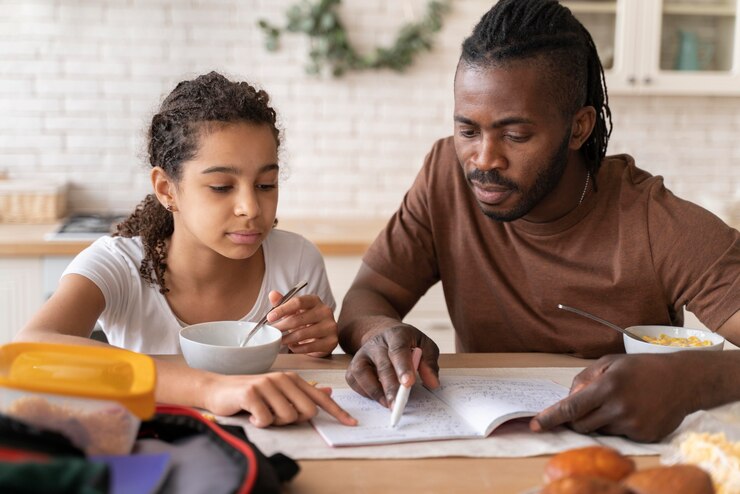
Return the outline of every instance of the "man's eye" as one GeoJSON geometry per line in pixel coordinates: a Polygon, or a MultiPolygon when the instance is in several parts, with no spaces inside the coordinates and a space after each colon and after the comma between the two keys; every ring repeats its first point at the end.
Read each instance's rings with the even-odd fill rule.
{"type": "Polygon", "coordinates": [[[209,188],[215,192],[227,192],[233,187],[226,185],[222,185],[224,186],[209,186],[209,188]]]}
{"type": "Polygon", "coordinates": [[[461,129],[459,132],[460,136],[464,137],[465,138],[470,138],[474,137],[478,134],[475,130],[469,129],[461,129]]]}
{"type": "Polygon", "coordinates": [[[505,137],[509,140],[513,142],[526,142],[529,138],[530,137],[525,135],[511,134],[507,134],[505,137]]]}

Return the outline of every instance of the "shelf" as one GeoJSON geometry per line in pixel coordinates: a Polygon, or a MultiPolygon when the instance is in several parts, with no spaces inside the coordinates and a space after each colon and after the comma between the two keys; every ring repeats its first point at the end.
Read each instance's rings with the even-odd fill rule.
{"type": "Polygon", "coordinates": [[[664,15],[708,16],[735,16],[736,12],[735,5],[723,5],[719,4],[707,5],[677,4],[665,3],[663,9],[664,15]]]}
{"type": "Polygon", "coordinates": [[[584,1],[585,2],[565,1],[561,3],[571,10],[575,14],[616,14],[617,8],[616,1],[608,2],[584,1]]]}

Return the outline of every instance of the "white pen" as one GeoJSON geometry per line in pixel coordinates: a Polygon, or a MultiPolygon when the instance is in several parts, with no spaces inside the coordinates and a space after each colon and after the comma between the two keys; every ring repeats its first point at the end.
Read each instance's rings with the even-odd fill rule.
{"type": "MultiPolygon", "coordinates": [[[[395,427],[398,423],[402,415],[408,400],[412,386],[407,386],[400,384],[394,403],[390,419],[390,426],[395,427]]],[[[422,354],[421,348],[417,347],[412,349],[412,357],[414,372],[418,368],[422,354]]]]}

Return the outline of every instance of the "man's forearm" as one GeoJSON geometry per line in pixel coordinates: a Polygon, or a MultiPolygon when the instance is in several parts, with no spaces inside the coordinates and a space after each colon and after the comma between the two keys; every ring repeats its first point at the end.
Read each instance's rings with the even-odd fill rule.
{"type": "Polygon", "coordinates": [[[690,358],[695,361],[690,364],[698,375],[696,394],[698,399],[696,410],[707,409],[740,400],[740,350],[729,350],[719,352],[686,352],[687,361],[690,358]]]}
{"type": "Polygon", "coordinates": [[[397,325],[401,322],[401,317],[395,309],[384,298],[373,291],[359,288],[353,288],[347,294],[344,300],[341,313],[338,322],[340,345],[345,352],[353,354],[360,348],[365,341],[387,329],[397,325]]]}

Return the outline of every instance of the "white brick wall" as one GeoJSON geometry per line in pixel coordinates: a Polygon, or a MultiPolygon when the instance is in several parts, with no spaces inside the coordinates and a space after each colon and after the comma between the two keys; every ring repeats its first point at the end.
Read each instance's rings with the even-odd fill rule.
{"type": "MultiPolygon", "coordinates": [[[[283,25],[283,12],[296,0],[0,0],[0,168],[16,178],[52,178],[70,181],[71,209],[85,211],[108,209],[128,211],[149,189],[144,162],[144,129],[160,99],[179,81],[213,69],[257,83],[271,93],[285,132],[281,158],[290,171],[281,194],[281,216],[386,216],[396,208],[434,140],[451,132],[452,77],[461,42],[491,2],[487,0],[456,0],[432,54],[424,54],[406,74],[375,72],[349,75],[340,80],[305,76],[305,40],[298,36],[284,37],[282,52],[266,53],[256,22],[262,17],[283,25]]],[[[644,168],[665,176],[670,189],[724,216],[731,202],[740,200],[740,98],[638,97],[612,97],[615,128],[610,152],[630,152],[644,168]]],[[[426,0],[344,0],[343,18],[355,42],[364,50],[390,41],[402,23],[421,15],[426,0]]]]}

